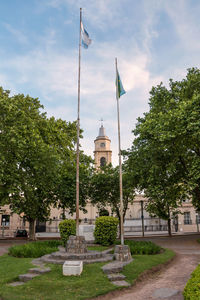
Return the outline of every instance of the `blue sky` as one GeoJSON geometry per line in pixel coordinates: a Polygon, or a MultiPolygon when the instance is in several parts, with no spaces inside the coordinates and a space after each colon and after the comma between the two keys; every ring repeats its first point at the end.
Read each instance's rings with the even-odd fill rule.
{"type": "Polygon", "coordinates": [[[111,138],[113,154],[113,161],[116,166],[118,160],[117,119],[115,93],[115,57],[118,57],[118,68],[125,89],[127,93],[120,98],[121,140],[123,150],[130,147],[133,139],[132,131],[138,117],[148,110],[149,89],[163,81],[167,86],[169,77],[178,80],[185,77],[187,68],[194,67],[200,67],[200,0],[61,0],[19,0],[5,1],[1,0],[0,5],[0,85],[14,93],[28,94],[39,98],[49,116],[60,117],[70,122],[77,118],[77,86],[78,64],[79,20],[79,7],[83,8],[83,22],[93,42],[87,50],[82,49],[81,96],[81,126],[84,131],[84,138],[81,142],[84,151],[93,157],[94,140],[98,134],[99,120],[103,117],[107,135],[111,138]]]}

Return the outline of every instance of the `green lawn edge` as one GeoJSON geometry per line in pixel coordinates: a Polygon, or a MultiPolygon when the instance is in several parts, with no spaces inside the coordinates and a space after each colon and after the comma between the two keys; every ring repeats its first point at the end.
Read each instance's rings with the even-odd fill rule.
{"type": "MultiPolygon", "coordinates": [[[[0,258],[0,296],[5,300],[52,300],[56,299],[63,300],[81,300],[93,298],[107,293],[114,290],[119,289],[119,287],[114,286],[108,279],[106,275],[102,272],[101,267],[106,263],[97,263],[85,265],[82,274],[79,276],[74,276],[66,277],[62,275],[62,266],[49,264],[51,268],[51,272],[37,277],[21,286],[13,287],[8,285],[8,283],[16,280],[18,275],[26,273],[30,267],[32,267],[31,258],[16,258],[5,255],[0,258]]],[[[133,284],[144,271],[151,269],[156,266],[166,263],[172,259],[175,254],[172,250],[166,249],[163,253],[155,255],[133,255],[134,260],[124,268],[123,273],[126,277],[127,281],[133,284]]]]}

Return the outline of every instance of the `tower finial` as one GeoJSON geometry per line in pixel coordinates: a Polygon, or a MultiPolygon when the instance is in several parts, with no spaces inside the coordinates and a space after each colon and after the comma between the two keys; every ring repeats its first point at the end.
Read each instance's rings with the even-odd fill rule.
{"type": "Polygon", "coordinates": [[[103,119],[102,117],[99,121],[101,122],[101,127],[103,127],[103,119]]]}

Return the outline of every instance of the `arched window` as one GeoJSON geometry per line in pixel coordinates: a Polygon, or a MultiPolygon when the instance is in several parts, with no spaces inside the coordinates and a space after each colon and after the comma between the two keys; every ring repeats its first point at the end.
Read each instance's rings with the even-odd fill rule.
{"type": "Polygon", "coordinates": [[[100,166],[105,166],[106,164],[106,158],[105,157],[101,157],[100,160],[100,166]]]}

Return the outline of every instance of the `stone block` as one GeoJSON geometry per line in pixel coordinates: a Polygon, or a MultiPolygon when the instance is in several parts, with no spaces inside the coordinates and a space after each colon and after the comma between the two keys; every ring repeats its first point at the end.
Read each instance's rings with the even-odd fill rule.
{"type": "Polygon", "coordinates": [[[115,247],[114,254],[115,260],[123,262],[123,261],[127,261],[131,260],[131,256],[130,249],[128,245],[116,245],[115,247]]]}
{"type": "Polygon", "coordinates": [[[8,285],[12,286],[16,287],[14,286],[19,286],[24,284],[26,282],[18,281],[17,282],[13,282],[8,284],[8,285]]]}
{"type": "Polygon", "coordinates": [[[40,274],[44,274],[51,271],[52,270],[48,267],[49,268],[33,268],[29,269],[30,274],[31,273],[40,274]]]}
{"type": "Polygon", "coordinates": [[[131,285],[127,282],[123,280],[119,280],[121,281],[112,281],[112,284],[120,287],[127,287],[131,285]]]}
{"type": "Polygon", "coordinates": [[[95,225],[79,225],[79,231],[81,236],[84,236],[86,241],[93,241],[95,240],[94,235],[94,233],[95,225]]]}
{"type": "Polygon", "coordinates": [[[110,281],[117,281],[124,280],[125,279],[125,275],[118,273],[114,273],[112,274],[113,273],[107,275],[107,276],[110,281]]]}
{"type": "Polygon", "coordinates": [[[29,273],[20,275],[19,276],[20,281],[26,282],[31,280],[35,277],[39,275],[37,274],[32,273],[29,273]]]}
{"type": "Polygon", "coordinates": [[[87,246],[84,236],[70,236],[67,242],[66,247],[66,252],[69,253],[77,253],[75,254],[86,253],[87,251],[87,246]]]}
{"type": "Polygon", "coordinates": [[[63,265],[63,274],[64,276],[79,275],[82,273],[83,269],[83,261],[65,261],[63,265]]]}

